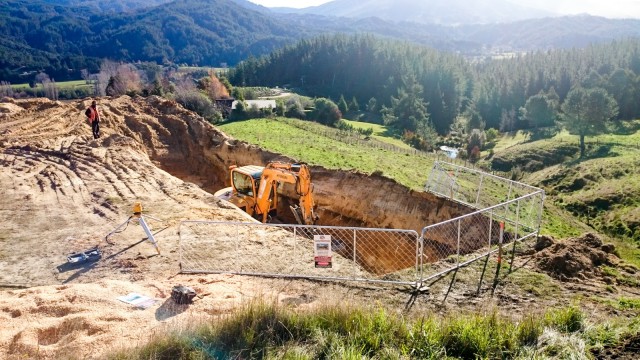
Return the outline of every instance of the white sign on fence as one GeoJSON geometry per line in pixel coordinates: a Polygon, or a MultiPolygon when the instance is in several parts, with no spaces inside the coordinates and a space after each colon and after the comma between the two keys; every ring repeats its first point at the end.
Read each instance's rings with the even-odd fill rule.
{"type": "Polygon", "coordinates": [[[331,268],[332,266],[331,235],[314,235],[314,260],[316,268],[331,268]]]}

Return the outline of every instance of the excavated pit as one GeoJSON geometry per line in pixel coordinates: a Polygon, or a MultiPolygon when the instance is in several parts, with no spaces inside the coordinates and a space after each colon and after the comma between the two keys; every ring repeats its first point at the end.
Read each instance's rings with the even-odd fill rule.
{"type": "MultiPolygon", "coordinates": [[[[102,217],[116,217],[116,209],[111,202],[130,198],[131,194],[144,194],[147,182],[164,190],[169,181],[154,174],[159,170],[146,167],[148,160],[168,174],[198,186],[211,194],[229,184],[229,165],[264,165],[272,161],[294,161],[289,158],[231,138],[195,114],[183,108],[173,101],[158,97],[134,98],[124,96],[118,98],[100,99],[99,104],[102,114],[105,137],[96,143],[82,139],[88,134],[88,127],[81,115],[89,100],[63,103],[40,99],[15,103],[7,101],[2,106],[2,117],[7,119],[3,126],[0,144],[10,149],[28,144],[29,148],[56,151],[72,159],[54,159],[49,166],[57,171],[45,170],[39,175],[45,179],[37,183],[42,191],[50,185],[53,190],[85,181],[113,183],[113,191],[103,190],[91,194],[91,198],[100,199],[94,211],[102,217]],[[88,170],[92,180],[83,174],[88,170]],[[119,148],[117,156],[112,152],[119,148]]],[[[469,213],[474,210],[428,193],[413,191],[388,178],[349,171],[331,170],[313,165],[311,172],[319,220],[318,225],[411,230],[419,233],[426,226],[469,213]]],[[[413,267],[416,259],[416,245],[406,235],[387,233],[378,235],[372,234],[358,239],[355,261],[370,272],[384,274],[413,267]]],[[[424,251],[426,261],[435,261],[453,253],[458,239],[450,234],[433,232],[424,251]]],[[[485,229],[479,221],[476,225],[466,226],[461,234],[462,252],[473,252],[481,244],[477,240],[485,229]]],[[[340,243],[338,253],[349,254],[353,252],[351,235],[336,234],[333,239],[340,243]]],[[[280,220],[285,223],[295,223],[293,216],[284,202],[284,209],[279,209],[280,220]]],[[[86,194],[79,192],[81,198],[71,203],[90,199],[86,194]]],[[[170,199],[175,195],[165,191],[164,196],[170,199]]],[[[34,151],[14,150],[20,154],[34,151]]],[[[69,196],[61,192],[58,196],[69,196]]]]}
{"type": "MultiPolygon", "coordinates": [[[[314,166],[310,168],[319,218],[317,225],[413,230],[420,234],[422,227],[470,213],[472,209],[428,193],[413,191],[388,178],[350,171],[332,170],[314,166]]],[[[166,116],[183,110],[173,102],[152,97],[148,102],[153,108],[148,113],[161,112],[155,116],[159,122],[127,122],[128,127],[134,130],[146,146],[150,156],[162,169],[179,178],[194,183],[211,193],[229,185],[229,174],[228,169],[230,165],[264,165],[272,161],[295,161],[289,158],[231,138],[216,128],[198,118],[182,117],[187,121],[177,121],[174,116],[166,116]],[[150,129],[155,124],[163,128],[150,129]]],[[[368,271],[378,274],[385,274],[415,266],[416,242],[407,241],[406,235],[385,233],[360,239],[358,243],[356,261],[368,271]]],[[[424,258],[428,261],[434,261],[455,253],[456,240],[447,234],[432,234],[430,244],[424,248],[424,258]]],[[[464,253],[474,251],[479,244],[475,240],[486,230],[478,223],[463,230],[461,241],[464,253]]],[[[281,223],[296,223],[288,207],[288,202],[284,200],[277,214],[281,223]]],[[[343,240],[340,236],[333,236],[344,253],[352,253],[350,236],[345,235],[343,240]]]]}

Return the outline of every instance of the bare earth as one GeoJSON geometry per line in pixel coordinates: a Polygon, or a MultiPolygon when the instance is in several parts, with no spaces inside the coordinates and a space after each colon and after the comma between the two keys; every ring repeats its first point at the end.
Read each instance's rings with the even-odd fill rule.
{"type": "MultiPolygon", "coordinates": [[[[144,122],[157,120],[139,112],[128,97],[99,102],[103,112],[102,135],[96,142],[90,135],[90,128],[81,114],[90,101],[67,103],[52,102],[42,99],[0,104],[0,142],[2,147],[0,181],[0,286],[6,287],[0,294],[0,358],[56,358],[70,350],[80,357],[100,356],[111,346],[128,346],[145,341],[153,330],[176,318],[185,318],[204,309],[209,312],[223,312],[245,297],[261,293],[264,286],[229,276],[195,277],[178,277],[177,244],[177,223],[183,219],[246,220],[244,216],[233,209],[221,207],[212,196],[195,185],[173,177],[153,163],[143,145],[123,133],[132,133],[126,123],[135,123],[139,132],[149,131],[144,122]],[[157,235],[161,256],[147,240],[129,248],[145,237],[142,227],[133,224],[106,242],[105,235],[129,218],[134,201],[141,201],[148,214],[163,221],[146,218],[153,231],[165,229],[157,235]],[[199,294],[209,294],[189,309],[172,309],[167,300],[172,286],[180,283],[197,288],[199,294]],[[88,268],[64,269],[67,254],[88,249],[99,245],[103,252],[103,260],[88,268]],[[159,299],[156,309],[136,310],[115,298],[134,292],[159,299]],[[29,286],[39,286],[23,290],[5,290],[29,286]]],[[[158,142],[156,152],[168,151],[167,146],[158,142]]],[[[171,119],[179,126],[182,112],[171,119]]]]}
{"type": "MultiPolygon", "coordinates": [[[[372,286],[258,278],[229,275],[179,275],[177,226],[181,220],[246,221],[247,215],[213,197],[210,192],[227,176],[203,160],[218,143],[212,134],[222,135],[198,116],[169,101],[160,98],[134,99],[124,97],[99,99],[98,106],[102,113],[102,136],[95,141],[83,113],[91,101],[55,102],[44,99],[18,100],[4,99],[0,104],[0,298],[0,359],[100,358],[114,350],[143,344],[166,329],[180,329],[200,320],[225,314],[248,300],[262,298],[302,307],[345,300],[370,303],[374,298],[400,310],[409,297],[396,289],[372,286]],[[128,219],[137,200],[143,204],[147,220],[159,241],[159,256],[139,225],[132,224],[106,241],[105,236],[128,219]],[[99,246],[103,254],[102,260],[90,266],[72,268],[65,265],[68,254],[99,246]],[[171,287],[179,284],[192,286],[200,296],[189,306],[176,305],[170,298],[171,287]],[[116,298],[135,292],[158,301],[146,310],[136,309],[116,298]]],[[[542,308],[564,303],[576,292],[607,294],[601,288],[571,283],[552,299],[541,300],[517,293],[506,284],[494,300],[470,299],[465,292],[476,287],[476,282],[462,280],[458,291],[449,298],[448,307],[498,305],[521,310],[537,304],[542,308]]],[[[430,297],[426,297],[414,311],[426,311],[430,297]]],[[[433,296],[441,300],[446,286],[433,296]]],[[[319,192],[330,192],[320,187],[319,192]]]]}
{"type": "Polygon", "coordinates": [[[98,105],[102,113],[101,138],[92,139],[90,127],[82,115],[90,100],[61,103],[45,99],[15,100],[5,99],[0,105],[0,190],[0,322],[0,359],[77,357],[82,358],[100,358],[114,349],[146,343],[153,334],[167,327],[173,329],[192,323],[192,319],[220,315],[253,298],[273,299],[298,306],[336,297],[328,288],[335,288],[342,294],[365,290],[326,284],[225,275],[179,275],[177,226],[181,220],[247,221],[247,215],[221,202],[201,188],[213,187],[201,174],[208,174],[206,169],[189,174],[186,169],[201,166],[193,161],[191,143],[186,134],[205,139],[215,129],[199,117],[171,102],[159,98],[136,100],[125,96],[114,99],[100,99],[98,105]],[[159,243],[160,255],[145,237],[142,227],[133,223],[106,241],[104,237],[128,219],[137,200],[143,204],[145,216],[159,243]],[[66,255],[96,247],[104,253],[102,259],[90,266],[68,267],[66,255]],[[171,287],[180,284],[191,286],[200,295],[191,306],[178,306],[170,298],[171,287]],[[158,300],[151,308],[140,310],[116,299],[130,293],[138,293],[158,300]],[[193,182],[186,182],[161,169],[168,169],[193,182]]]}

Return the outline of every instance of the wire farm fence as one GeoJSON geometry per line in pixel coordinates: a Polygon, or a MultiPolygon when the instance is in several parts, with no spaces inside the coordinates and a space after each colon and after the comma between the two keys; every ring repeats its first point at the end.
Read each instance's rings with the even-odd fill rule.
{"type": "Polygon", "coordinates": [[[420,234],[412,230],[404,230],[271,224],[193,221],[182,221],[179,231],[181,271],[185,273],[231,273],[252,275],[377,282],[412,285],[418,288],[427,282],[484,258],[488,259],[494,252],[502,252],[503,244],[519,242],[538,235],[544,198],[544,190],[476,170],[444,162],[436,162],[426,185],[427,191],[478,210],[459,217],[424,227],[420,234]],[[330,266],[318,266],[318,258],[330,257],[330,266]],[[317,254],[321,249],[325,254],[317,254]]]}
{"type": "MultiPolygon", "coordinates": [[[[288,125],[328,138],[348,144],[357,145],[362,147],[366,147],[404,154],[427,157],[435,157],[434,153],[422,151],[414,148],[407,148],[398,146],[385,142],[377,140],[373,137],[367,137],[360,134],[356,131],[343,130],[337,129],[320,129],[314,126],[305,124],[304,122],[281,118],[277,120],[288,125]]],[[[272,138],[272,134],[268,136],[272,138]]]]}

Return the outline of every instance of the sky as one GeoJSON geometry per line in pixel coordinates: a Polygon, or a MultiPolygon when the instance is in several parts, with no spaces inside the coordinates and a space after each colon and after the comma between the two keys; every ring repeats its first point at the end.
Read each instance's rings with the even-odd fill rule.
{"type": "MultiPolygon", "coordinates": [[[[511,2],[527,6],[548,10],[562,14],[573,14],[588,13],[592,15],[601,16],[612,18],[640,18],[640,0],[510,0],[511,2]]],[[[330,1],[328,0],[248,0],[267,7],[282,7],[301,8],[319,5],[330,1]]],[[[415,0],[419,2],[424,0],[415,0]]]]}

